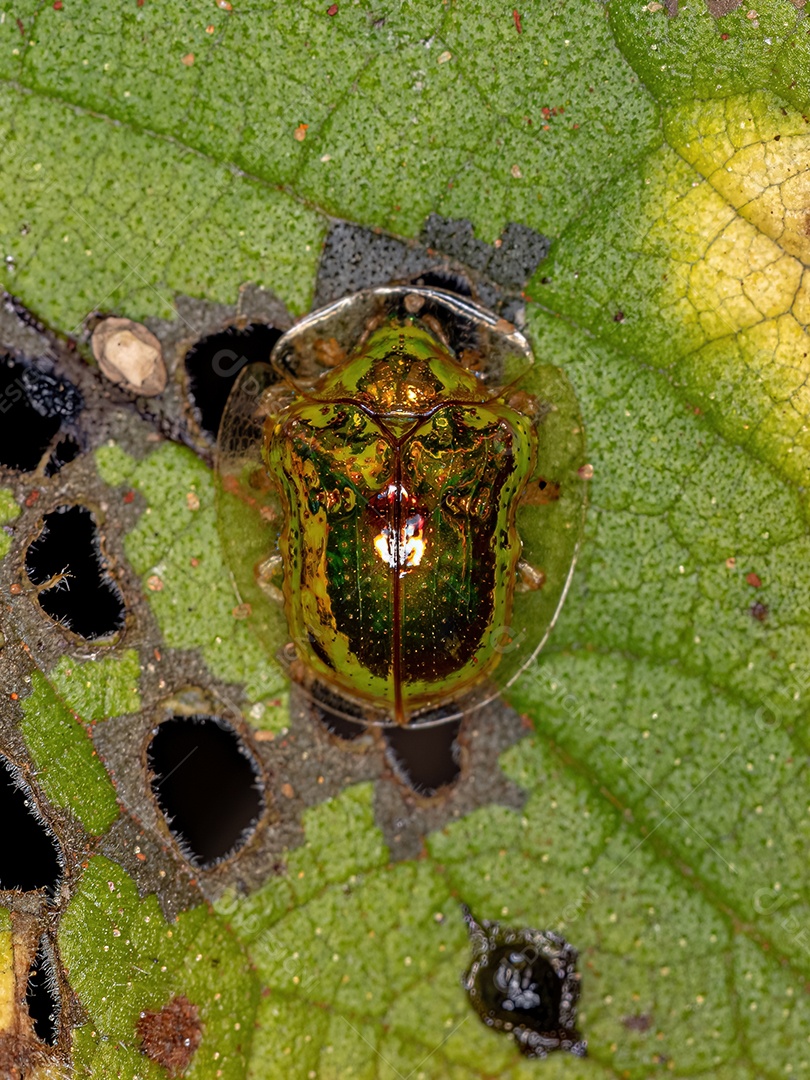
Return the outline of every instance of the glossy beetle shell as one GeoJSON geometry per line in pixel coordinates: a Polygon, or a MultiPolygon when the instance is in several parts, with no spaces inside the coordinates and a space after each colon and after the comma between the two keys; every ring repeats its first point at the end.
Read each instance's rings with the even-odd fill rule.
{"type": "Polygon", "coordinates": [[[233,571],[249,596],[252,619],[270,647],[279,645],[278,614],[282,606],[297,660],[291,671],[309,688],[328,687],[324,700],[346,702],[336,710],[372,722],[408,723],[459,702],[464,708],[493,696],[493,677],[508,682],[533,654],[550,627],[568,581],[581,525],[583,494],[575,469],[581,462],[581,429],[570,389],[550,367],[540,390],[555,389],[566,397],[563,421],[570,429],[561,452],[543,455],[557,404],[534,394],[532,352],[513,327],[464,300],[433,290],[394,288],[358,294],[306,319],[277,343],[271,369],[243,373],[229,403],[220,438],[220,466],[225,492],[223,532],[233,571]],[[522,532],[537,537],[538,514],[550,529],[544,544],[563,535],[562,559],[551,559],[554,582],[548,582],[548,558],[535,568],[533,603],[525,603],[518,563],[528,554],[522,532]],[[558,492],[565,483],[564,522],[559,497],[545,502],[534,485],[545,485],[548,464],[558,492]],[[233,542],[243,530],[253,536],[248,544],[233,542]]]}

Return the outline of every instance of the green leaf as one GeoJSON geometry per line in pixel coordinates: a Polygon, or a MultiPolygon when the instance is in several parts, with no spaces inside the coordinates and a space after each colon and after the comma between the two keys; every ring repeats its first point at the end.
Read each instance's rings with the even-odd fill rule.
{"type": "MultiPolygon", "coordinates": [[[[19,515],[20,509],[15,500],[12,493],[8,489],[0,488],[0,525],[4,525],[9,523],[16,519],[19,515]]],[[[10,537],[4,532],[0,532],[0,558],[5,557],[9,550],[11,545],[10,537]]]]}
{"type": "MultiPolygon", "coordinates": [[[[587,533],[573,586],[548,648],[509,697],[533,730],[495,762],[527,795],[523,810],[485,804],[426,836],[423,858],[392,863],[377,819],[382,797],[366,783],[303,812],[305,838],[258,887],[182,913],[171,941],[153,896],[142,899],[118,866],[93,857],[62,919],[59,942],[88,1020],[76,1033],[76,1060],[98,1072],[162,1076],[137,1050],[137,1014],[182,993],[206,1012],[206,1034],[189,1076],[310,1077],[595,1077],[706,1076],[735,1080],[807,1075],[810,794],[807,783],[810,592],[807,500],[810,253],[807,228],[810,77],[808,22],[800,4],[771,0],[713,16],[704,0],[665,4],[617,0],[521,9],[475,4],[314,4],[164,3],[43,6],[0,2],[0,76],[5,107],[1,228],[5,285],[58,330],[73,331],[96,308],[132,317],[169,316],[178,293],[231,305],[246,281],[269,287],[297,314],[307,308],[330,214],[416,239],[428,213],[470,218],[477,238],[492,243],[512,220],[548,234],[554,246],[525,291],[528,325],[538,355],[563,367],[579,398],[593,471],[587,533]],[[459,982],[469,956],[460,903],[480,918],[561,931],[580,951],[581,1026],[590,1056],[532,1063],[475,1017],[459,982]],[[192,956],[195,935],[224,961],[222,1014],[212,1005],[220,983],[192,956]],[[240,1043],[222,1017],[238,1013],[246,1037],[240,1043]]],[[[134,490],[139,514],[123,545],[168,649],[198,651],[214,678],[243,688],[246,717],[275,733],[286,724],[280,672],[243,625],[215,527],[212,476],[188,448],[132,442],[134,422],[95,454],[111,515],[134,490]]],[[[46,796],[101,833],[118,813],[113,787],[80,723],[138,709],[138,667],[129,655],[34,675],[22,729],[46,796]]],[[[6,500],[0,516],[13,523],[19,501],[6,500]]]]}
{"type": "Polygon", "coordinates": [[[149,1080],[160,1080],[167,1075],[162,1065],[154,1064],[142,1053],[137,1023],[144,1012],[160,1010],[180,995],[196,1007],[202,1035],[189,1076],[218,1076],[230,1080],[243,1077],[252,1035],[249,1023],[241,1024],[238,1017],[249,1017],[258,997],[258,985],[242,951],[222,923],[202,905],[182,914],[172,924],[166,921],[153,894],[141,900],[134,883],[120,867],[100,855],[91,859],[65,912],[59,928],[59,944],[75,988],[89,1014],[89,1022],[79,1029],[75,1054],[76,1068],[104,1076],[125,1068],[149,1080]]]}
{"type": "Polygon", "coordinates": [[[71,810],[90,833],[101,835],[118,818],[119,810],[114,786],[93,746],[88,725],[100,719],[137,710],[139,703],[138,693],[132,684],[139,677],[138,655],[130,650],[118,658],[110,657],[100,661],[79,663],[63,658],[49,679],[38,671],[31,677],[32,691],[23,703],[22,732],[38,774],[38,781],[48,798],[56,805],[71,810]]]}
{"type": "Polygon", "coordinates": [[[63,658],[49,676],[50,685],[70,710],[80,715],[85,723],[101,721],[111,716],[137,712],[141,705],[137,685],[140,674],[140,666],[137,651],[128,649],[118,657],[107,657],[97,660],[90,669],[87,664],[73,664],[67,657],[63,658]]]}
{"type": "Polygon", "coordinates": [[[279,730],[287,722],[288,712],[284,680],[275,658],[265,655],[260,644],[239,617],[240,596],[224,562],[215,518],[215,485],[210,471],[190,450],[167,443],[140,463],[115,446],[104,446],[97,451],[96,462],[102,477],[109,483],[140,492],[147,504],[136,528],[126,538],[127,559],[141,579],[167,645],[174,648],[200,650],[211,673],[226,682],[243,684],[252,705],[250,719],[266,728],[279,730]]]}

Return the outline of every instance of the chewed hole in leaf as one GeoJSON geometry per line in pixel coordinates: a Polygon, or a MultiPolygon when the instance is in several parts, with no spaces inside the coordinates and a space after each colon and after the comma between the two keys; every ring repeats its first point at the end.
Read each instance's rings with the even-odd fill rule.
{"type": "Polygon", "coordinates": [[[523,1054],[531,1058],[541,1058],[555,1050],[566,1050],[578,1056],[586,1055],[586,1043],[575,1029],[576,1009],[580,991],[579,975],[576,970],[577,951],[557,933],[527,928],[510,928],[483,919],[479,924],[466,908],[464,916],[468,927],[472,952],[472,963],[463,981],[472,1005],[485,1024],[514,1038],[523,1054]]]}
{"type": "Polygon", "coordinates": [[[60,998],[52,960],[46,939],[40,941],[35,958],[30,968],[26,992],[26,1002],[35,1033],[39,1039],[52,1046],[57,1043],[59,1030],[60,998]]]}
{"type": "Polygon", "coordinates": [[[0,889],[28,891],[44,889],[51,895],[55,893],[61,874],[60,860],[55,840],[48,832],[30,792],[16,783],[11,767],[5,758],[0,757],[0,820],[5,838],[0,847],[0,889]]]}
{"type": "Polygon", "coordinates": [[[153,793],[169,827],[186,857],[195,864],[205,867],[220,861],[243,846],[263,811],[264,801],[260,769],[244,742],[231,727],[219,718],[205,716],[177,717],[162,722],[155,730],[147,751],[153,793]]]}
{"type": "Polygon", "coordinates": [[[64,421],[74,419],[81,409],[83,400],[74,386],[54,375],[39,371],[31,365],[14,359],[7,354],[0,356],[0,464],[26,473],[36,469],[49,445],[60,429],[64,421]]]}
{"type": "Polygon", "coordinates": [[[81,452],[81,447],[78,442],[72,435],[68,435],[59,441],[51,454],[44,470],[47,477],[53,476],[65,465],[74,460],[81,452]]]}
{"type": "Polygon", "coordinates": [[[461,719],[456,719],[424,727],[386,728],[384,735],[387,756],[396,774],[419,794],[433,796],[441,789],[454,783],[460,774],[459,751],[457,740],[461,719]]]}
{"type": "Polygon", "coordinates": [[[216,438],[225,405],[235,380],[245,366],[254,363],[268,364],[271,351],[282,332],[274,327],[263,323],[252,323],[243,328],[231,327],[202,339],[190,348],[185,357],[189,393],[199,425],[212,439],[216,438]]]}
{"type": "Polygon", "coordinates": [[[64,506],[45,516],[42,530],[38,538],[30,545],[26,554],[26,570],[32,583],[38,587],[37,597],[40,605],[48,616],[80,636],[90,640],[108,637],[123,627],[125,608],[120,591],[107,575],[96,524],[92,514],[87,508],[79,506],[64,506]]]}

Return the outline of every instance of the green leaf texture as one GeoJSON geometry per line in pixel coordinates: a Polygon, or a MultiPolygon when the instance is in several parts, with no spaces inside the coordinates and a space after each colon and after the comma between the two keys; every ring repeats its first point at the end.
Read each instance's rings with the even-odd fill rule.
{"type": "MultiPolygon", "coordinates": [[[[477,237],[491,243],[513,221],[551,236],[553,249],[525,290],[528,324],[537,353],[562,366],[579,396],[593,472],[585,545],[561,620],[539,662],[515,687],[509,702],[528,717],[526,737],[493,763],[527,793],[523,811],[489,804],[427,836],[422,859],[393,863],[375,821],[372,786],[356,785],[304,813],[305,842],[287,853],[285,872],[255,890],[183,913],[173,927],[115,864],[92,857],[59,929],[61,947],[88,1018],[75,1035],[75,1060],[96,1076],[163,1077],[137,1050],[136,1015],[182,992],[203,1011],[205,1032],[189,1078],[601,1078],[698,1077],[740,1080],[810,1076],[810,948],[808,736],[810,565],[807,501],[810,324],[810,27],[799,2],[772,0],[714,15],[701,0],[664,5],[621,0],[512,6],[462,2],[320,3],[113,2],[49,4],[0,2],[1,251],[5,286],[57,329],[71,333],[94,310],[167,318],[179,293],[231,305],[245,281],[269,287],[297,314],[309,308],[322,241],[332,216],[416,238],[428,213],[471,220],[477,237]],[[469,956],[460,903],[482,918],[561,931],[580,951],[582,1029],[590,1056],[531,1062],[474,1016],[459,982],[469,956]]],[[[282,729],[280,672],[238,622],[214,526],[212,476],[192,452],[168,444],[132,457],[114,444],[95,455],[111,498],[133,488],[143,509],[124,546],[168,646],[199,651],[215,678],[243,685],[259,726],[282,729]]],[[[117,813],[113,787],[79,724],[138,709],[136,669],[126,656],[35,677],[22,729],[51,800],[74,809],[90,833],[103,833],[117,813]]],[[[5,500],[0,515],[11,524],[17,504],[5,500]]]]}

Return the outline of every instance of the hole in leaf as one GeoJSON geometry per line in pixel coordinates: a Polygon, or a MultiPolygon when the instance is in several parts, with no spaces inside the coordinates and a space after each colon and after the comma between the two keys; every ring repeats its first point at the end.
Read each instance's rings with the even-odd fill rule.
{"type": "Polygon", "coordinates": [[[39,370],[31,365],[3,353],[0,357],[0,463],[26,473],[36,469],[49,444],[65,420],[74,420],[84,405],[78,390],[66,380],[39,370]]]}
{"type": "Polygon", "coordinates": [[[171,718],[158,726],[148,747],[147,758],[152,775],[151,784],[154,795],[171,831],[189,860],[204,867],[225,858],[243,845],[263,810],[263,795],[259,768],[243,741],[224,721],[213,717],[194,716],[171,718]]]}
{"type": "Polygon", "coordinates": [[[225,405],[236,377],[248,363],[269,363],[270,353],[282,332],[274,327],[263,323],[251,323],[242,329],[231,327],[202,339],[189,349],[185,359],[190,395],[200,427],[212,437],[216,438],[225,405]]]}
{"type": "Polygon", "coordinates": [[[60,999],[52,961],[46,940],[43,938],[40,942],[35,959],[30,968],[26,994],[27,1007],[32,1021],[35,1033],[39,1039],[51,1046],[57,1044],[59,1029],[60,999]]]}
{"type": "Polygon", "coordinates": [[[28,789],[18,786],[15,780],[13,768],[5,758],[0,757],[0,821],[3,827],[3,841],[0,845],[0,889],[28,891],[43,889],[50,895],[54,895],[61,874],[60,861],[55,839],[49,833],[39,814],[36,804],[28,789]]]}
{"type": "Polygon", "coordinates": [[[486,1026],[512,1035],[524,1056],[540,1059],[555,1050],[566,1050],[577,1056],[585,1056],[587,1044],[575,1029],[576,1008],[580,992],[580,978],[575,968],[578,953],[563,937],[551,931],[539,931],[529,928],[510,928],[483,919],[479,924],[465,907],[464,916],[468,929],[472,951],[472,963],[462,982],[473,1006],[486,1026]]]}
{"type": "Polygon", "coordinates": [[[432,796],[441,788],[455,782],[460,774],[459,751],[457,740],[461,719],[456,719],[423,727],[417,725],[401,728],[385,728],[384,737],[388,757],[396,774],[419,794],[432,796]]]}
{"type": "Polygon", "coordinates": [[[26,554],[26,570],[32,583],[38,586],[51,585],[38,593],[38,601],[46,614],[72,631],[88,639],[96,639],[109,636],[123,627],[125,607],[120,591],[106,574],[95,519],[87,508],[79,506],[64,506],[45,516],[42,533],[29,547],[26,554]]]}
{"type": "Polygon", "coordinates": [[[77,440],[71,435],[67,435],[58,443],[51,454],[45,469],[45,476],[50,477],[59,471],[62,467],[75,459],[81,452],[81,448],[77,440]]]}

